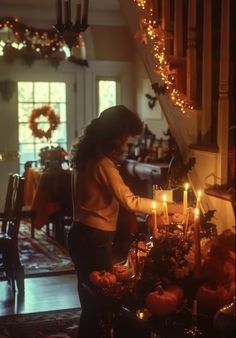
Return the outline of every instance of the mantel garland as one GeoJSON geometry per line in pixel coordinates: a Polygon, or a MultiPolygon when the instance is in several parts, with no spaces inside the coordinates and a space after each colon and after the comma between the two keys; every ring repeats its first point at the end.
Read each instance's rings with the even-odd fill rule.
{"type": "Polygon", "coordinates": [[[41,107],[33,109],[29,118],[29,127],[32,131],[32,135],[37,138],[41,138],[45,137],[46,139],[50,139],[52,136],[52,131],[56,130],[58,125],[60,124],[60,118],[50,106],[45,105],[41,107]],[[45,130],[38,128],[38,122],[36,121],[41,115],[47,118],[47,120],[49,124],[49,129],[45,130]]]}
{"type": "MultiPolygon", "coordinates": [[[[1,46],[3,52],[2,56],[5,62],[11,63],[20,57],[29,67],[36,60],[48,60],[52,66],[57,67],[61,61],[63,61],[67,58],[63,49],[65,42],[59,34],[52,29],[42,29],[27,25],[19,21],[18,17],[0,17],[0,32],[4,29],[7,33],[7,38],[3,45],[1,46]]],[[[88,61],[80,57],[75,56],[71,58],[67,60],[81,66],[88,66],[88,61]]],[[[75,53],[77,55],[80,48],[80,43],[78,38],[78,43],[74,45],[75,53]]],[[[74,52],[72,49],[72,57],[74,52]]]]}

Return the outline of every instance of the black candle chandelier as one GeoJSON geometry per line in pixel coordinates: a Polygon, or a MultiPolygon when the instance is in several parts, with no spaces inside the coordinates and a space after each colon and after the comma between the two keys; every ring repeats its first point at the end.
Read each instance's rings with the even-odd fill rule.
{"type": "Polygon", "coordinates": [[[79,45],[79,34],[85,31],[88,27],[88,14],[89,0],[83,0],[78,2],[76,6],[76,15],[75,24],[72,23],[71,14],[71,0],[57,0],[56,7],[57,19],[57,23],[53,26],[56,30],[61,36],[71,51],[73,45],[79,45]]]}

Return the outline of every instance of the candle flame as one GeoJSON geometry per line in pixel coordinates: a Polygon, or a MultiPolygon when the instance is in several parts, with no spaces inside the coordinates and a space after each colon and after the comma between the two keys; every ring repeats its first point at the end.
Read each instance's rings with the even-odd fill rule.
{"type": "Polygon", "coordinates": [[[163,197],[163,202],[166,202],[167,200],[166,194],[164,194],[163,197]]]}
{"type": "Polygon", "coordinates": [[[202,191],[200,189],[197,194],[197,196],[199,199],[202,195],[202,191]]]}
{"type": "Polygon", "coordinates": [[[156,210],[157,206],[157,205],[156,201],[152,201],[152,209],[155,210],[156,210]]]}
{"type": "Polygon", "coordinates": [[[194,214],[195,216],[199,216],[200,215],[200,211],[199,208],[195,208],[194,214]]]}
{"type": "Polygon", "coordinates": [[[186,191],[187,191],[190,185],[188,184],[190,183],[185,183],[185,185],[184,186],[186,191]]]}

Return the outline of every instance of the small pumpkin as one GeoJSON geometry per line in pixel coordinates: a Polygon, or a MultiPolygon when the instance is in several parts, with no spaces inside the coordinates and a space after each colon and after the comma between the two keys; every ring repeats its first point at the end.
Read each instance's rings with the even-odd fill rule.
{"type": "Polygon", "coordinates": [[[117,280],[116,276],[113,274],[104,270],[100,271],[92,271],[89,276],[90,281],[95,285],[98,286],[103,287],[107,287],[115,284],[117,280]]]}
{"type": "Polygon", "coordinates": [[[177,297],[175,293],[171,291],[166,291],[161,288],[160,287],[157,291],[151,292],[147,295],[145,303],[148,310],[153,314],[159,316],[165,316],[170,314],[176,310],[177,306],[177,297]]]}
{"type": "Polygon", "coordinates": [[[198,290],[196,296],[200,310],[207,313],[213,314],[225,305],[230,303],[232,300],[232,291],[231,289],[224,286],[220,286],[214,289],[211,288],[205,285],[202,285],[198,290]]]}
{"type": "Polygon", "coordinates": [[[168,292],[172,292],[176,297],[177,301],[177,308],[181,307],[182,303],[183,305],[184,297],[184,292],[182,288],[176,285],[172,285],[170,286],[169,286],[167,290],[168,292]]]}

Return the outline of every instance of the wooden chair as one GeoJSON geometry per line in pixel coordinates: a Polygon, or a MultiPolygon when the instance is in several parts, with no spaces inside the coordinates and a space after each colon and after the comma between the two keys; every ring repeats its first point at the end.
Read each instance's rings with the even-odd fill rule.
{"type": "Polygon", "coordinates": [[[9,178],[5,205],[4,212],[0,214],[0,222],[1,226],[0,237],[0,271],[3,275],[2,279],[7,280],[12,286],[13,291],[16,292],[16,287],[19,292],[24,292],[24,268],[21,263],[20,260],[18,248],[18,237],[23,200],[24,178],[17,174],[9,174],[9,178]]]}

